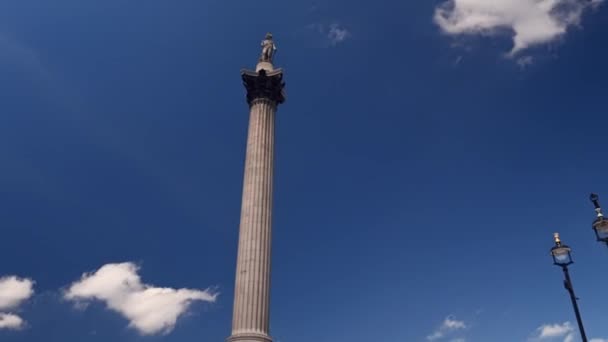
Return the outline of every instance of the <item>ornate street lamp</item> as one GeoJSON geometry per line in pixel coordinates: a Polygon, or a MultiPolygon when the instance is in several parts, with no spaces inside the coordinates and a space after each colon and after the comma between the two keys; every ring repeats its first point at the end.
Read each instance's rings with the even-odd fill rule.
{"type": "Polygon", "coordinates": [[[583,342],[588,342],[585,332],[577,301],[578,299],[575,294],[569,273],[568,266],[573,264],[571,253],[571,248],[564,244],[562,244],[559,233],[555,233],[554,236],[555,246],[551,249],[551,253],[555,265],[560,266],[563,270],[565,278],[564,285],[570,296],[575,313],[580,333],[583,342]]]}
{"type": "Polygon", "coordinates": [[[593,203],[597,214],[597,218],[592,222],[592,227],[596,235],[597,241],[604,242],[608,247],[608,220],[604,218],[599,202],[599,196],[596,194],[591,194],[590,199],[593,203]]]}

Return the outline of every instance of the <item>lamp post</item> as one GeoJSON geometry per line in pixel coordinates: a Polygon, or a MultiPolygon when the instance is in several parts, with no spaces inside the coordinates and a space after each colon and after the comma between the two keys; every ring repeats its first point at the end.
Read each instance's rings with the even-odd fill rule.
{"type": "Polygon", "coordinates": [[[565,275],[564,285],[570,296],[575,313],[581,337],[583,342],[588,342],[584,328],[577,301],[578,299],[575,294],[569,273],[568,266],[574,263],[571,256],[571,248],[566,245],[562,244],[559,233],[554,233],[555,246],[551,250],[551,254],[553,258],[554,264],[561,267],[565,275]]]}
{"type": "Polygon", "coordinates": [[[608,220],[604,218],[599,202],[599,196],[593,193],[590,195],[590,199],[594,205],[597,217],[592,223],[592,227],[596,235],[597,241],[604,242],[608,247],[608,220]]]}

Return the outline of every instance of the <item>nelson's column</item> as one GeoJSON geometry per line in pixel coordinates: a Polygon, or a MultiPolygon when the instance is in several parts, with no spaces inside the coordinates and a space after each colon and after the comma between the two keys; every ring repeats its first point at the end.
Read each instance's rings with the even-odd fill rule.
{"type": "Polygon", "coordinates": [[[255,71],[245,70],[241,72],[250,110],[241,211],[232,329],[228,342],[272,342],[269,332],[269,307],[271,260],[271,236],[273,184],[274,136],[275,115],[278,105],[285,101],[283,74],[282,69],[274,69],[272,62],[276,47],[269,32],[262,42],[262,52],[255,71]]]}

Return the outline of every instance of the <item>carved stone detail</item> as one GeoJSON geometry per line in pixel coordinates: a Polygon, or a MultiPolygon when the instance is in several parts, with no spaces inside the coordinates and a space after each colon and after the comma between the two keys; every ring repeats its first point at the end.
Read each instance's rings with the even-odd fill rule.
{"type": "Polygon", "coordinates": [[[285,95],[284,91],[285,83],[283,80],[283,74],[281,69],[267,72],[267,71],[263,69],[257,72],[246,70],[242,70],[242,75],[243,83],[247,91],[247,102],[251,105],[255,99],[267,99],[274,102],[276,104],[282,104],[285,100],[285,95]]]}

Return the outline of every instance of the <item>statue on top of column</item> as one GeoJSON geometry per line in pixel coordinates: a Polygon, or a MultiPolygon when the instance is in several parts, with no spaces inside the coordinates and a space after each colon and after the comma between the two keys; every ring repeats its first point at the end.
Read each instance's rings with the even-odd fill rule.
{"type": "Polygon", "coordinates": [[[273,37],[271,33],[267,33],[264,40],[263,40],[261,44],[262,48],[262,53],[260,58],[260,62],[265,62],[272,63],[273,56],[275,52],[277,49],[275,43],[274,45],[273,37]]]}

